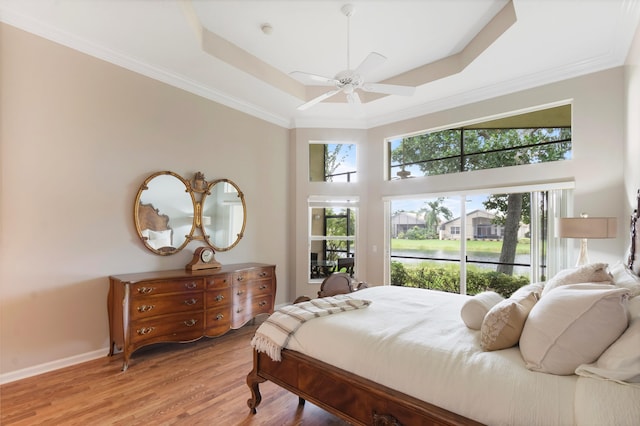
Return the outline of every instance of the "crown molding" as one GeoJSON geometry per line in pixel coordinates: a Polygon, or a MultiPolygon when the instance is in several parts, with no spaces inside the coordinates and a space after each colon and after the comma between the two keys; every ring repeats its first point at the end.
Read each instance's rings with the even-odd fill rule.
{"type": "Polygon", "coordinates": [[[228,107],[288,129],[290,123],[289,119],[249,103],[241,101],[222,92],[214,90],[183,76],[138,60],[129,56],[60,30],[40,21],[9,10],[0,8],[0,21],[53,42],[153,79],[213,101],[228,107]]]}

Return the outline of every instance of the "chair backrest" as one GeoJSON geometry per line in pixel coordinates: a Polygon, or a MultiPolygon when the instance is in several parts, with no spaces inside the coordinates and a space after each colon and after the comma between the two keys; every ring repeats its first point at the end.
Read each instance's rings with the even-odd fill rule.
{"type": "Polygon", "coordinates": [[[352,257],[348,257],[346,258],[338,258],[336,271],[339,272],[344,268],[345,268],[345,272],[349,274],[351,276],[353,276],[354,264],[354,258],[352,257]]]}
{"type": "Polygon", "coordinates": [[[321,285],[320,290],[318,293],[318,297],[324,297],[333,296],[339,294],[344,294],[352,292],[351,283],[351,276],[347,273],[334,273],[325,278],[321,285]]]}

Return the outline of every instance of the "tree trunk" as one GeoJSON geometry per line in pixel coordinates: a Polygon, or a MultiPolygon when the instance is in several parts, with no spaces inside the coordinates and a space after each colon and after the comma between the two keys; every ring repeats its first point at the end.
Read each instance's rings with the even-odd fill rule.
{"type": "MultiPolygon", "coordinates": [[[[523,194],[509,194],[507,201],[507,213],[505,221],[503,241],[499,262],[504,263],[513,263],[515,259],[516,251],[518,240],[518,233],[522,211],[523,198],[523,194]]],[[[497,266],[497,272],[503,273],[509,275],[513,275],[513,265],[501,265],[497,266]]]]}

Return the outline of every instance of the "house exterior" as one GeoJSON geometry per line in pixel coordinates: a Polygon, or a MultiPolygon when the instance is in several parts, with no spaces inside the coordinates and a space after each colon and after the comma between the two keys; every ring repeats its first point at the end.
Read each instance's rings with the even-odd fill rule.
{"type": "Polygon", "coordinates": [[[420,228],[425,228],[425,223],[424,218],[420,216],[414,212],[403,212],[398,212],[392,216],[391,221],[391,237],[396,239],[400,235],[415,227],[420,228]]]}
{"type": "MultiPolygon", "coordinates": [[[[616,239],[589,241],[590,255],[611,263],[621,259],[628,244],[628,233],[622,229],[633,207],[640,180],[640,120],[640,35],[637,31],[624,65],[551,83],[532,72],[527,89],[515,92],[487,88],[482,100],[467,101],[461,94],[456,106],[442,112],[429,105],[418,116],[389,123],[372,122],[358,128],[291,127],[249,114],[168,83],[161,72],[155,78],[45,38],[46,29],[29,31],[2,21],[0,25],[0,168],[2,183],[0,194],[0,381],[9,381],[107,355],[109,346],[107,308],[108,276],[117,274],[184,268],[199,245],[196,241],[174,256],[157,256],[146,250],[138,239],[132,218],[133,203],[140,184],[152,173],[168,169],[187,177],[200,170],[207,179],[230,178],[243,190],[247,205],[246,234],[233,250],[215,254],[218,261],[225,264],[253,261],[277,265],[276,305],[288,303],[298,295],[315,293],[318,287],[308,282],[308,200],[314,194],[331,192],[327,187],[309,183],[308,161],[310,140],[350,141],[358,145],[358,183],[344,184],[334,191],[342,196],[359,197],[357,277],[370,283],[383,284],[389,279],[385,267],[385,201],[390,197],[531,185],[542,182],[572,182],[574,211],[618,218],[620,228],[616,239]],[[576,137],[573,160],[538,164],[389,182],[384,179],[385,138],[568,101],[574,106],[572,119],[576,137]]],[[[486,218],[476,216],[479,225],[486,218]]]]}
{"type": "MultiPolygon", "coordinates": [[[[492,223],[495,215],[489,212],[482,210],[474,210],[466,215],[466,229],[472,230],[472,235],[468,235],[466,239],[478,239],[501,240],[503,237],[504,226],[492,223]]],[[[439,239],[448,239],[459,240],[461,237],[460,228],[461,230],[461,218],[459,217],[443,223],[440,228],[439,235],[439,239]]],[[[529,225],[521,224],[518,233],[518,238],[524,238],[529,231],[529,225]]]]}

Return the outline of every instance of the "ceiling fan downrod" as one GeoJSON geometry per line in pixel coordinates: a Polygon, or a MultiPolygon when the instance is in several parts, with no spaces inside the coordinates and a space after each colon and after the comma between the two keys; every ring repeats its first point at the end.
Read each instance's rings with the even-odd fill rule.
{"type": "Polygon", "coordinates": [[[355,12],[355,7],[351,4],[344,4],[341,9],[342,13],[347,17],[347,53],[346,51],[347,57],[347,70],[350,70],[350,18],[355,12]]]}

